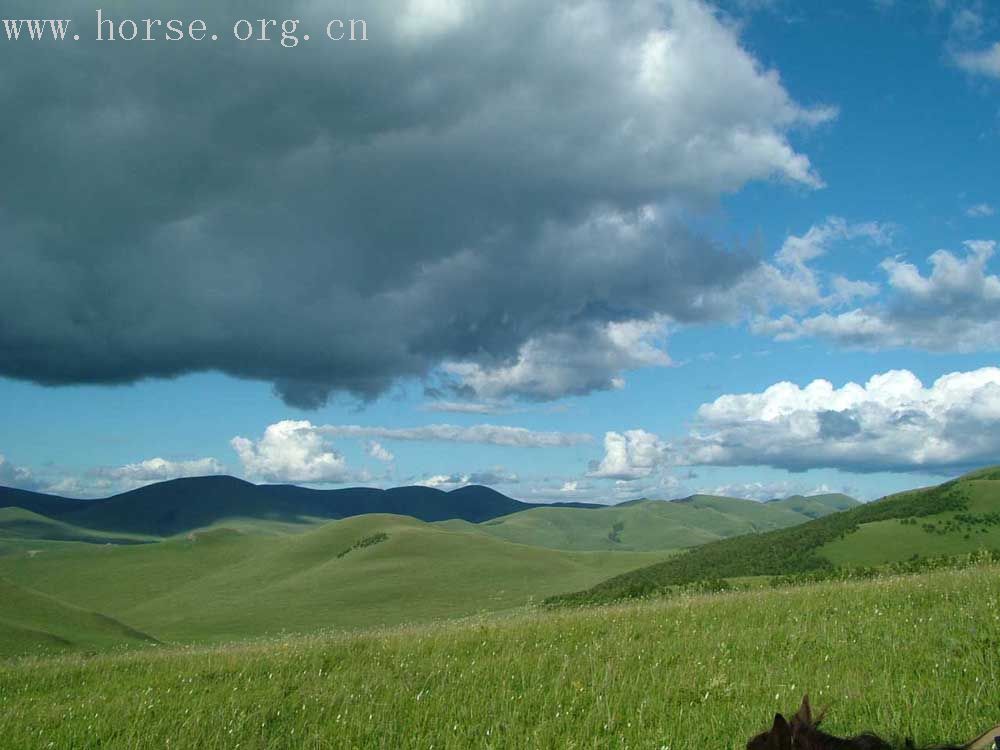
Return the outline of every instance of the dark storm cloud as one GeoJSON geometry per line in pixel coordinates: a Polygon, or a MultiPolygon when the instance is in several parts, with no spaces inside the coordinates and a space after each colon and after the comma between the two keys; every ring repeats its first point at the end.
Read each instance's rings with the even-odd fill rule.
{"type": "MultiPolygon", "coordinates": [[[[716,301],[752,267],[753,260],[724,252],[682,228],[676,211],[769,175],[817,187],[820,179],[784,139],[787,128],[823,120],[829,112],[803,109],[739,47],[733,33],[696,1],[553,3],[412,0],[408,3],[287,3],[279,16],[300,19],[314,40],[291,50],[274,43],[236,43],[230,33],[234,19],[273,16],[258,3],[170,3],[169,17],[206,19],[220,42],[93,42],[93,6],[73,2],[45,11],[75,20],[82,42],[0,44],[0,151],[0,223],[0,374],[45,384],[116,383],[209,370],[269,381],[286,402],[315,408],[337,390],[373,398],[401,377],[424,376],[444,361],[472,368],[481,383],[545,341],[607,337],[609,323],[707,320],[731,313],[716,301]],[[367,19],[369,43],[334,43],[321,40],[326,19],[361,15],[367,19]]],[[[604,358],[596,375],[582,378],[584,391],[613,385],[616,364],[604,358]]],[[[6,3],[4,16],[37,16],[35,3],[6,3]]],[[[497,393],[558,397],[515,382],[497,393]]],[[[164,8],[128,6],[130,18],[168,14],[164,8]]],[[[649,359],[623,351],[620,367],[649,359]]]]}

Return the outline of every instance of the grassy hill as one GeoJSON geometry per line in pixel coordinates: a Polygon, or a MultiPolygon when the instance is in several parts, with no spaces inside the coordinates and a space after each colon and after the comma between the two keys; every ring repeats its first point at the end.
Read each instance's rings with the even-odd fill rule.
{"type": "Polygon", "coordinates": [[[834,512],[838,512],[852,508],[860,504],[852,497],[839,493],[830,493],[811,496],[796,495],[785,498],[771,500],[766,503],[770,506],[785,508],[810,518],[819,518],[834,512]]]}
{"type": "Polygon", "coordinates": [[[157,538],[140,535],[98,531],[77,526],[50,518],[22,508],[4,507],[0,509],[0,538],[9,539],[26,539],[60,541],[75,541],[101,544],[106,543],[125,544],[155,541],[157,538]]]}
{"type": "Polygon", "coordinates": [[[165,748],[226,748],[318,750],[329,747],[522,750],[526,748],[742,748],[749,737],[769,726],[776,710],[789,714],[807,691],[817,707],[830,709],[824,728],[842,737],[870,729],[898,743],[911,736],[918,747],[964,742],[997,723],[995,647],[1000,640],[1000,571],[995,567],[859,583],[836,583],[717,596],[699,596],[595,609],[574,609],[344,635],[323,635],[208,648],[160,648],[84,659],[71,656],[0,663],[0,732],[5,748],[100,747],[109,750],[165,748]]]}
{"type": "Polygon", "coordinates": [[[988,469],[934,487],[902,493],[792,527],[760,534],[752,534],[705,544],[664,561],[614,577],[587,590],[552,598],[552,603],[579,603],[604,602],[652,594],[695,581],[761,575],[787,575],[846,565],[867,565],[903,560],[911,557],[968,552],[984,547],[1000,547],[1000,517],[993,517],[1000,509],[1000,469],[988,469]]]}
{"type": "Polygon", "coordinates": [[[669,502],[646,500],[598,509],[580,509],[540,507],[480,523],[479,528],[493,536],[519,543],[556,549],[583,550],[676,550],[738,535],[792,526],[858,503],[845,496],[838,496],[836,500],[804,498],[761,503],[733,498],[705,495],[694,496],[669,502]]]}
{"type": "Polygon", "coordinates": [[[586,587],[610,576],[662,558],[660,554],[623,552],[569,552],[513,544],[476,530],[455,531],[402,516],[365,515],[319,526],[297,535],[247,535],[225,527],[194,533],[155,544],[124,546],[62,545],[47,549],[10,553],[0,559],[0,575],[84,608],[99,609],[163,640],[192,641],[232,639],[281,632],[304,632],[324,628],[348,628],[433,620],[515,608],[571,587],[586,587]]]}
{"type": "Polygon", "coordinates": [[[125,644],[139,645],[154,642],[150,637],[107,616],[71,605],[36,591],[24,588],[0,578],[0,657],[63,651],[78,649],[102,649],[125,644]]]}

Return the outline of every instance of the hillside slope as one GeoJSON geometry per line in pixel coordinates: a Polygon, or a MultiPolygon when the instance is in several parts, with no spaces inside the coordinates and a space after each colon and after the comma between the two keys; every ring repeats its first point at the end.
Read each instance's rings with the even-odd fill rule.
{"type": "Polygon", "coordinates": [[[834,512],[838,512],[855,507],[860,504],[857,500],[841,493],[826,494],[809,496],[796,495],[785,498],[771,500],[766,503],[771,506],[785,508],[811,518],[819,518],[834,512]]]}
{"type": "Polygon", "coordinates": [[[76,526],[50,518],[35,512],[16,507],[0,507],[0,538],[5,539],[64,541],[74,541],[100,544],[104,543],[127,544],[154,541],[155,537],[99,531],[76,526]]]}
{"type": "Polygon", "coordinates": [[[923,524],[947,530],[949,554],[1000,545],[1000,523],[988,523],[989,513],[1000,511],[1000,470],[991,468],[934,487],[897,494],[793,527],[732,538],[700,546],[656,564],[617,576],[586,590],[553,598],[552,603],[579,603],[602,602],[652,594],[671,587],[700,580],[761,575],[780,575],[829,568],[838,565],[858,565],[901,560],[917,555],[942,554],[942,547],[934,534],[923,531],[923,524]],[[968,524],[954,519],[968,518],[968,524]]]}
{"type": "Polygon", "coordinates": [[[778,501],[770,503],[707,495],[696,495],[669,502],[644,500],[599,509],[582,510],[544,507],[531,509],[481,523],[480,528],[487,533],[509,541],[556,549],[591,550],[677,550],[743,534],[766,531],[795,525],[834,511],[835,504],[778,501]]]}
{"type": "Polygon", "coordinates": [[[425,621],[514,608],[571,587],[586,587],[614,574],[663,558],[657,553],[566,552],[509,543],[476,530],[454,531],[406,517],[372,514],[329,523],[297,535],[249,536],[222,527],[149,545],[118,546],[68,545],[34,554],[10,554],[0,559],[0,575],[82,607],[97,608],[164,640],[193,641],[235,639],[256,635],[425,621]]]}
{"type": "Polygon", "coordinates": [[[27,589],[0,578],[0,658],[32,653],[58,652],[82,648],[101,649],[123,644],[147,644],[155,641],[149,636],[104,615],[80,608],[33,590],[27,589]]]}

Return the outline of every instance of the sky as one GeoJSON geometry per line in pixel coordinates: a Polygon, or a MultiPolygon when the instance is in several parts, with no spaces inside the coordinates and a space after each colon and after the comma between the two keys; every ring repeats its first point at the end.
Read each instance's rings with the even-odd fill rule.
{"type": "MultiPolygon", "coordinates": [[[[317,32],[293,48],[272,41],[97,42],[92,6],[54,2],[49,9],[83,28],[79,42],[0,40],[0,447],[0,484],[76,497],[104,496],[169,478],[227,473],[260,483],[289,482],[318,487],[487,484],[524,501],[667,499],[704,491],[763,500],[797,493],[846,492],[865,501],[1000,462],[1000,7],[966,0],[820,2],[658,0],[323,2],[286,2],[282,14],[317,32]],[[335,17],[366,19],[367,42],[324,42],[318,30],[335,17]]],[[[225,30],[266,4],[181,2],[160,12],[225,30]]],[[[33,18],[32,3],[10,2],[0,15],[33,18]]]]}

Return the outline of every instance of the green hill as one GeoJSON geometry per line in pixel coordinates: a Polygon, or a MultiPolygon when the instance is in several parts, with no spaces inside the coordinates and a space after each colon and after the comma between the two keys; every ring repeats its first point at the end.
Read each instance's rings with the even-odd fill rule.
{"type": "Polygon", "coordinates": [[[0,658],[32,653],[57,652],[83,648],[90,649],[101,649],[123,644],[147,644],[153,642],[152,638],[110,617],[80,608],[33,590],[27,589],[0,578],[0,658]]]}
{"type": "Polygon", "coordinates": [[[786,575],[842,566],[860,566],[904,560],[912,557],[970,552],[983,547],[1000,547],[1000,470],[988,469],[930,488],[902,493],[836,513],[793,527],[713,542],[684,552],[668,560],[611,578],[587,590],[555,597],[552,603],[579,603],[602,602],[647,595],[696,581],[763,575],[786,575]]]}
{"type": "Polygon", "coordinates": [[[838,512],[852,508],[860,504],[857,500],[841,493],[826,494],[810,496],[795,495],[785,498],[768,501],[767,505],[785,508],[810,518],[819,518],[834,512],[838,512]]]}
{"type": "Polygon", "coordinates": [[[124,544],[154,541],[156,537],[151,537],[140,535],[98,531],[72,525],[22,508],[10,507],[0,507],[0,538],[11,539],[25,539],[59,541],[75,541],[93,543],[109,543],[124,544]]]}
{"type": "Polygon", "coordinates": [[[298,535],[249,535],[222,528],[195,533],[154,544],[125,546],[63,545],[38,554],[12,553],[0,559],[0,575],[81,607],[98,609],[165,640],[189,641],[235,639],[255,635],[426,621],[515,608],[571,587],[586,587],[610,576],[662,558],[660,554],[624,552],[569,552],[513,544],[473,528],[459,532],[405,517],[372,514],[318,526],[298,535]]]}
{"type": "Polygon", "coordinates": [[[524,511],[478,524],[484,532],[509,541],[554,549],[581,550],[677,550],[738,535],[792,526],[858,503],[845,496],[825,496],[821,498],[793,498],[765,503],[719,496],[696,495],[671,502],[646,500],[598,509],[584,509],[541,507],[524,511]]]}

